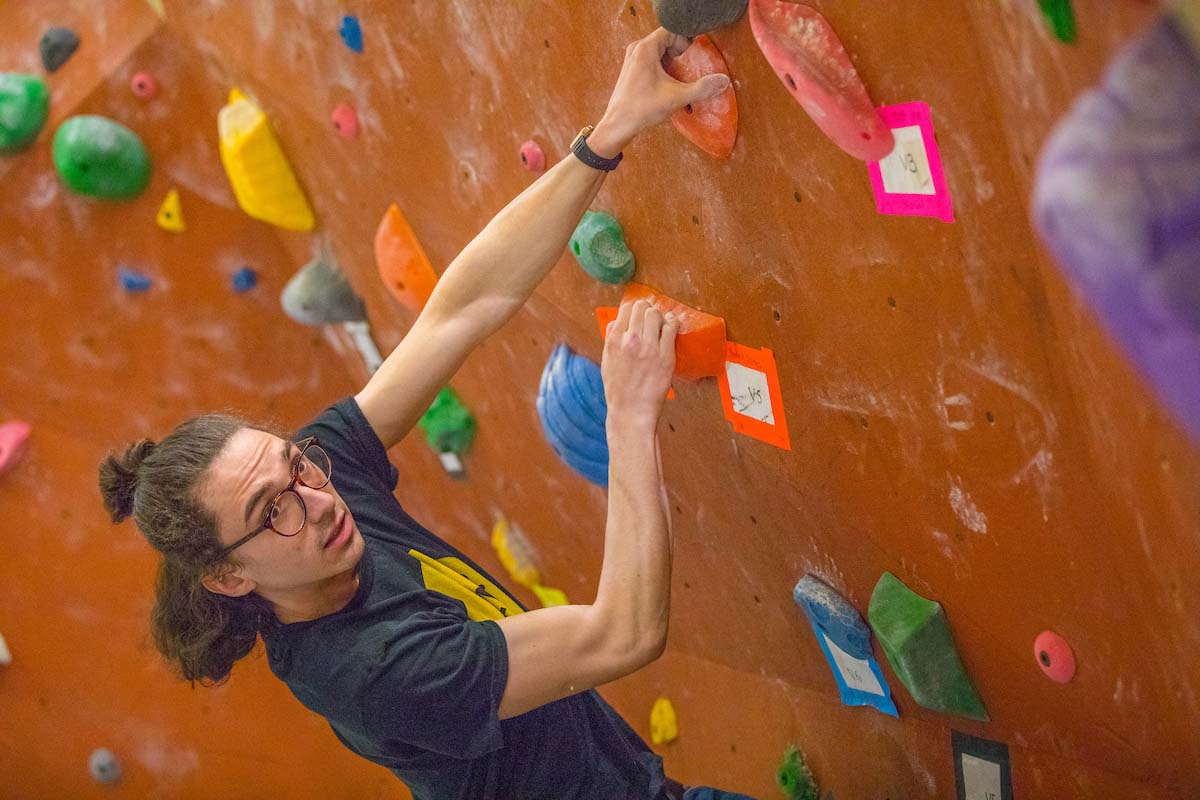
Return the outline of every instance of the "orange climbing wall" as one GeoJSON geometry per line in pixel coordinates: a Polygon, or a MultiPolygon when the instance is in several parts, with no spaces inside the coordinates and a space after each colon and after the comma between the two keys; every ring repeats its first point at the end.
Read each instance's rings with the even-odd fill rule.
{"type": "MultiPolygon", "coordinates": [[[[788,742],[803,748],[823,785],[839,798],[952,798],[951,728],[1009,744],[1016,798],[1188,798],[1200,793],[1199,454],[1165,416],[1040,250],[1026,220],[1033,162],[1048,129],[1116,48],[1150,20],[1152,6],[1127,0],[1077,0],[1081,44],[1067,48],[1044,32],[1033,0],[929,0],[904,9],[815,1],[846,43],[876,103],[929,102],[958,222],[877,216],[865,168],[822,138],[761,58],[746,21],[714,34],[736,81],[742,133],[730,161],[717,165],[664,125],[639,139],[595,203],[620,218],[639,263],[638,279],[727,320],[731,340],[775,351],[793,449],[789,453],[730,432],[714,381],[679,386],[662,419],[663,452],[675,514],[676,555],[670,647],[661,661],[604,692],[644,736],[653,698],[667,693],[680,713],[681,739],[661,749],[671,775],[771,798],[773,769],[788,742]],[[791,602],[791,587],[806,570],[822,576],[863,610],[882,570],[942,603],[993,722],[963,722],[917,708],[884,662],[901,718],[843,706],[809,628],[791,602]],[[1073,644],[1080,671],[1066,687],[1047,682],[1031,658],[1033,636],[1052,627],[1073,644]]],[[[87,752],[107,745],[125,762],[125,795],[406,796],[389,774],[352,756],[253,659],[217,691],[174,683],[148,643],[146,620],[154,559],[129,525],[111,530],[100,509],[93,466],[111,443],[162,433],[187,414],[230,405],[294,425],[363,382],[365,369],[340,337],[298,327],[274,301],[285,279],[315,251],[333,253],[365,299],[381,350],[398,342],[412,318],[380,285],[371,257],[372,234],[389,202],[400,204],[438,271],[532,178],[519,167],[518,144],[535,137],[553,161],[603,108],[624,44],[654,27],[650,2],[490,3],[168,3],[165,25],[142,3],[9,2],[0,7],[0,69],[37,70],[36,40],[50,23],[77,26],[85,46],[51,81],[52,123],[29,154],[0,160],[1,412],[36,424],[30,459],[0,483],[0,513],[11,540],[0,568],[0,627],[16,657],[0,674],[0,782],[15,796],[88,796],[87,752]],[[319,216],[317,234],[282,234],[238,212],[215,156],[215,114],[233,83],[253,92],[269,113],[319,216]],[[151,188],[136,203],[99,207],[64,195],[51,171],[48,146],[54,123],[73,112],[108,113],[143,135],[157,165],[151,188]],[[180,187],[190,231],[172,236],[155,228],[152,214],[170,186],[180,187]],[[114,286],[117,262],[141,264],[159,280],[150,295],[128,299],[114,286]],[[335,137],[328,113],[340,101],[357,105],[363,132],[356,142],[335,137]],[[158,74],[164,95],[147,104],[127,91],[129,75],[147,67],[158,74]],[[244,297],[230,294],[227,275],[246,261],[261,270],[261,288],[244,297]],[[366,52],[350,53],[335,34],[343,12],[361,16],[366,52]]],[[[599,358],[593,308],[615,303],[620,290],[592,283],[567,256],[518,318],[470,360],[453,385],[481,422],[465,482],[451,482],[418,439],[396,448],[401,499],[418,519],[499,572],[487,540],[496,513],[515,519],[540,549],[546,581],[585,602],[597,586],[605,495],[563,467],[541,438],[534,401],[538,375],[555,341],[599,358]]]]}

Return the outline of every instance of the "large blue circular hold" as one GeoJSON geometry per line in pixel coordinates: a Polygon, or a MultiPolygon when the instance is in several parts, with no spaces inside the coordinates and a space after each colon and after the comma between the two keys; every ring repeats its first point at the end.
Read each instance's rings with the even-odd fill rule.
{"type": "Polygon", "coordinates": [[[546,438],[558,455],[574,470],[597,485],[608,487],[608,452],[605,424],[607,410],[599,365],[574,353],[564,344],[560,344],[553,351],[542,373],[537,400],[538,412],[546,438]]]}

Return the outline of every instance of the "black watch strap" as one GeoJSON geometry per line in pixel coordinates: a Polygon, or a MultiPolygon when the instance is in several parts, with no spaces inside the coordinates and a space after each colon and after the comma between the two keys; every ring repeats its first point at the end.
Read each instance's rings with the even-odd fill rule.
{"type": "Polygon", "coordinates": [[[604,158],[598,155],[589,148],[586,141],[587,137],[593,130],[593,126],[588,126],[581,130],[572,144],[571,150],[583,163],[592,168],[604,171],[612,171],[617,167],[623,158],[623,152],[612,158],[604,158]]]}

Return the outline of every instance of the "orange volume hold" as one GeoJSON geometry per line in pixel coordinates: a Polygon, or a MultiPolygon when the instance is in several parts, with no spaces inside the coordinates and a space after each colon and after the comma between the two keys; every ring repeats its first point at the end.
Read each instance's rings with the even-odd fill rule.
{"type": "MultiPolygon", "coordinates": [[[[735,92],[732,86],[713,98],[691,104],[673,113],[672,123],[683,136],[704,151],[721,160],[730,156],[736,140],[738,116],[735,92]]],[[[665,67],[668,74],[677,80],[689,83],[715,73],[729,75],[727,63],[708,35],[700,34],[681,56],[670,61],[665,67]]]]}
{"type": "Polygon", "coordinates": [[[675,376],[691,380],[719,375],[724,372],[726,349],[726,326],[723,318],[706,313],[681,303],[645,285],[631,282],[625,286],[623,301],[634,301],[643,298],[663,314],[670,312],[674,314],[679,324],[676,339],[676,355],[675,376]]]}
{"type": "Polygon", "coordinates": [[[402,303],[416,313],[420,312],[430,297],[437,282],[438,277],[404,215],[396,205],[392,203],[385,214],[377,230],[374,242],[375,255],[380,276],[387,289],[402,303]]]}

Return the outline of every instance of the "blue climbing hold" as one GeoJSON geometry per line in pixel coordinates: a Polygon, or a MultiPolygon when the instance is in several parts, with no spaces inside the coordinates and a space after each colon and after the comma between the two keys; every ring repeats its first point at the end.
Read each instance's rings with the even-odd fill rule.
{"type": "Polygon", "coordinates": [[[341,37],[346,46],[357,53],[363,53],[363,39],[361,27],[358,18],[352,15],[347,15],[343,17],[339,31],[341,37]]]}
{"type": "Polygon", "coordinates": [[[871,657],[871,632],[856,609],[847,601],[825,583],[810,575],[806,575],[794,586],[793,599],[813,625],[821,629],[840,648],[853,657],[865,660],[871,657]]]}
{"type": "Polygon", "coordinates": [[[122,286],[127,292],[134,293],[140,293],[148,291],[152,284],[151,278],[133,269],[123,266],[119,266],[118,271],[119,280],[122,286]]]}
{"type": "Polygon", "coordinates": [[[553,351],[542,373],[537,398],[537,407],[545,436],[558,455],[573,469],[587,479],[603,487],[608,485],[608,452],[605,423],[607,409],[604,397],[600,367],[593,362],[572,352],[566,344],[560,344],[553,351]]]}
{"type": "Polygon", "coordinates": [[[235,293],[243,293],[252,289],[257,285],[257,273],[250,266],[245,266],[234,273],[231,279],[232,287],[235,293]]]}

